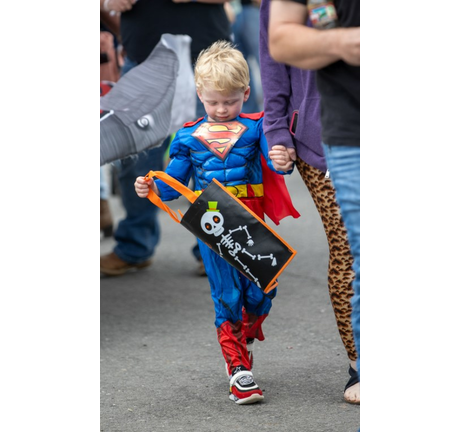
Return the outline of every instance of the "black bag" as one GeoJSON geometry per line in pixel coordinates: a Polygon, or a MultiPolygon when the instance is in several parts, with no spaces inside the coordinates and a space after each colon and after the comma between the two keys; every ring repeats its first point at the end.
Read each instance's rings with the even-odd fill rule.
{"type": "Polygon", "coordinates": [[[267,293],[277,286],[277,278],[293,258],[296,253],[278,234],[230,192],[215,178],[199,196],[184,185],[164,172],[158,171],[151,171],[146,175],[146,179],[155,177],[160,179],[187,198],[192,204],[184,215],[178,209],[181,219],[151,190],[147,197],[157,206],[168,213],[176,222],[181,224],[250,280],[267,293]]]}

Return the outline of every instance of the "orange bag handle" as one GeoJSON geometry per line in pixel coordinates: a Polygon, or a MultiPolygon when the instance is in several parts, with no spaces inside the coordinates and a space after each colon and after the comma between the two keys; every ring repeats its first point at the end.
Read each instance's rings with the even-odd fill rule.
{"type": "MultiPolygon", "coordinates": [[[[144,176],[145,180],[155,177],[161,180],[180,193],[187,198],[190,203],[194,203],[197,198],[197,195],[187,187],[169,175],[161,171],[148,171],[150,172],[144,176]]],[[[175,222],[180,223],[181,221],[174,211],[169,208],[151,189],[149,192],[147,198],[155,205],[170,215],[170,216],[175,222]]],[[[178,209],[179,215],[183,216],[181,212],[178,209]]]]}

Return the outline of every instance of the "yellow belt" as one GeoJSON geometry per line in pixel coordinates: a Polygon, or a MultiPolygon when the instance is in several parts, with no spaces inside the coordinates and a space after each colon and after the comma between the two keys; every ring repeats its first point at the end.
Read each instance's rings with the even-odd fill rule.
{"type": "MultiPolygon", "coordinates": [[[[230,192],[238,198],[247,198],[248,196],[253,197],[261,197],[264,195],[263,184],[242,184],[244,185],[226,186],[226,187],[230,192]],[[250,189],[250,194],[249,192],[250,189]]],[[[202,190],[197,190],[194,192],[198,195],[202,194],[202,190]]]]}

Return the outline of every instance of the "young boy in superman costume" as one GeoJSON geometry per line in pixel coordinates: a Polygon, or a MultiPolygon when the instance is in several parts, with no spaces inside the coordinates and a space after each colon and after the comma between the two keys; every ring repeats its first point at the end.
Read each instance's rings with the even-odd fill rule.
{"type": "MultiPolygon", "coordinates": [[[[196,193],[200,194],[215,177],[263,220],[266,213],[277,225],[284,216],[300,217],[291,202],[283,178],[277,174],[290,174],[293,169],[292,156],[284,146],[275,146],[269,153],[262,127],[263,113],[251,114],[241,114],[241,108],[250,95],[248,66],[242,54],[229,43],[221,41],[215,43],[199,55],[195,68],[195,80],[198,95],[208,116],[186,124],[177,132],[170,149],[170,162],[165,172],[187,186],[193,174],[196,193]]],[[[198,239],[201,254],[209,281],[216,314],[215,324],[230,381],[230,399],[238,404],[256,403],[264,398],[262,392],[254,381],[252,372],[254,339],[265,340],[261,325],[270,311],[276,288],[265,294],[261,289],[228,263],[204,243],[198,239]]],[[[135,189],[139,197],[146,198],[150,188],[165,202],[178,198],[180,194],[158,179],[154,181],[143,176],[136,179],[135,189]]]]}

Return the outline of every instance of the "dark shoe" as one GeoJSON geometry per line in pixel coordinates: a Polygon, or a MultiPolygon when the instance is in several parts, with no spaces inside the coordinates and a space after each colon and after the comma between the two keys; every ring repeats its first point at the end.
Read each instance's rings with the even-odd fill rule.
{"type": "Polygon", "coordinates": [[[202,260],[199,260],[199,265],[197,269],[197,275],[200,276],[207,276],[205,268],[202,260]]]}
{"type": "Polygon", "coordinates": [[[242,366],[240,366],[235,368],[230,379],[230,390],[229,399],[238,404],[250,404],[258,402],[264,399],[262,392],[254,381],[252,372],[247,370],[242,366]]]}
{"type": "Polygon", "coordinates": [[[128,263],[122,260],[113,252],[106,255],[100,256],[100,272],[106,275],[111,276],[119,276],[124,274],[128,271],[132,269],[141,269],[150,266],[154,260],[149,259],[141,263],[133,264],[128,263]]]}
{"type": "Polygon", "coordinates": [[[113,221],[108,202],[107,200],[100,199],[100,231],[103,231],[104,237],[108,237],[112,236],[113,232],[113,221]]]}
{"type": "MultiPolygon", "coordinates": [[[[356,384],[360,382],[359,375],[358,377],[358,372],[353,369],[351,365],[349,368],[349,372],[350,378],[347,383],[345,387],[344,392],[351,387],[356,384]]],[[[345,401],[352,404],[360,404],[360,400],[350,400],[345,397],[345,401]]]]}

